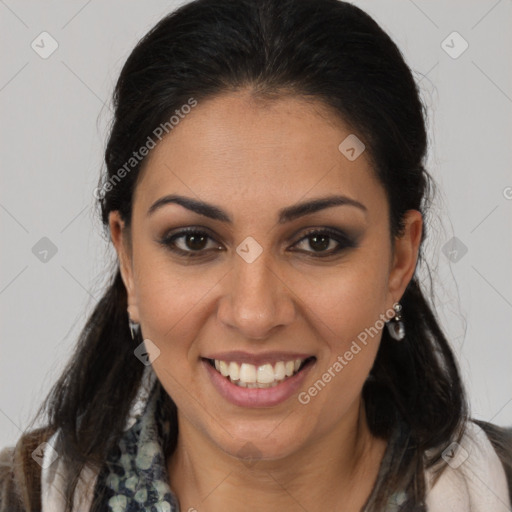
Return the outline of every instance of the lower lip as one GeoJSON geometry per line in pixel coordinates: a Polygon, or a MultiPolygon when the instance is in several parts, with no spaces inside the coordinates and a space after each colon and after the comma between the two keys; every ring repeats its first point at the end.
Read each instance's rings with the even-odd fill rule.
{"type": "Polygon", "coordinates": [[[213,385],[220,394],[232,404],[243,407],[269,407],[277,405],[283,402],[292,396],[299,389],[311,367],[314,365],[314,361],[309,363],[299,372],[273,387],[265,388],[244,388],[232,383],[229,379],[223,376],[207,362],[204,358],[202,361],[213,385]]]}

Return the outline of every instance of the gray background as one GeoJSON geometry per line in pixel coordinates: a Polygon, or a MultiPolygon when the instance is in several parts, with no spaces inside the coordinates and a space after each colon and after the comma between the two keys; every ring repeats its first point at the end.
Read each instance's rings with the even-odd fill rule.
{"type": "MultiPolygon", "coordinates": [[[[120,68],[138,39],[165,14],[177,6],[178,2],[109,0],[72,1],[0,0],[1,66],[0,72],[1,144],[0,228],[2,244],[0,270],[1,351],[0,356],[0,446],[14,443],[61,372],[87,316],[99,297],[114,254],[97,218],[92,194],[100,171],[110,111],[110,95],[120,68]],[[33,41],[46,51],[50,48],[50,39],[40,40],[44,30],[56,40],[59,48],[45,60],[30,46],[33,41]],[[44,256],[45,236],[58,250],[44,256]]],[[[471,401],[473,416],[502,425],[512,425],[512,169],[512,34],[512,0],[435,1],[419,0],[367,0],[353,2],[370,13],[397,42],[418,80],[429,111],[430,152],[427,166],[439,184],[426,251],[436,278],[435,291],[439,316],[458,356],[471,401]],[[463,48],[461,40],[449,35],[456,30],[470,46],[455,59],[441,45],[454,54],[463,48]]]]}

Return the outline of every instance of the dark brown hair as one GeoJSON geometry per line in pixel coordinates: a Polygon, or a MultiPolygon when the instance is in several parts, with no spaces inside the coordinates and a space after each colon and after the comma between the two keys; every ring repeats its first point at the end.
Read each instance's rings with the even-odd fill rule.
{"type": "MultiPolygon", "coordinates": [[[[420,210],[425,219],[435,186],[423,165],[427,149],[424,110],[416,83],[397,46],[370,16],[352,4],[335,0],[194,0],[164,18],[137,44],[122,69],[114,93],[115,113],[105,154],[106,172],[100,181],[99,205],[104,226],[108,232],[108,214],[118,209],[129,228],[134,191],[144,160],[138,163],[111,187],[105,187],[154,131],[193,96],[198,102],[222,93],[249,87],[257,97],[284,94],[319,100],[343,120],[365,143],[377,177],[384,186],[389,203],[390,238],[401,236],[403,216],[408,209],[420,210]]],[[[399,344],[384,330],[376,361],[362,391],[370,429],[377,436],[387,438],[400,419],[410,428],[404,459],[391,480],[382,489],[375,506],[376,511],[413,471],[416,504],[424,501],[422,464],[444,466],[440,454],[452,441],[462,438],[468,407],[456,360],[432,308],[433,294],[428,298],[414,275],[401,299],[407,337],[399,344]]],[[[74,355],[45,402],[50,427],[63,431],[58,451],[72,468],[66,493],[70,504],[76,479],[85,462],[100,467],[121,434],[145,366],[133,354],[134,345],[128,328],[126,291],[117,265],[105,292],[82,330],[74,355]]],[[[172,420],[174,436],[168,451],[172,452],[177,436],[176,409],[170,397],[167,413],[172,420]]],[[[423,261],[422,246],[428,230],[425,224],[419,258],[423,261]]]]}

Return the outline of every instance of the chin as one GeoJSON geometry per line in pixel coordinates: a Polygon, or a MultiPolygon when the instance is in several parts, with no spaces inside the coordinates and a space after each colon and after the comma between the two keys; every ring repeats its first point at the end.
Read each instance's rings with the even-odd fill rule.
{"type": "Polygon", "coordinates": [[[241,435],[231,437],[225,432],[222,440],[217,441],[218,446],[225,452],[234,457],[243,461],[253,464],[259,460],[264,461],[270,461],[283,459],[295,453],[306,441],[304,438],[304,431],[295,433],[288,431],[279,433],[274,422],[268,429],[259,428],[252,433],[246,430],[243,436],[241,435]]]}

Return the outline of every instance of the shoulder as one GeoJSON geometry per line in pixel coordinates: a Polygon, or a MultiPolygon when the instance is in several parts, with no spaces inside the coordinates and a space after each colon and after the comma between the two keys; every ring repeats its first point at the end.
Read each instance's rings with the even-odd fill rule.
{"type": "Polygon", "coordinates": [[[512,498],[512,428],[499,427],[490,423],[476,420],[469,420],[464,435],[459,443],[453,442],[446,447],[442,456],[447,465],[438,479],[433,469],[426,471],[427,501],[429,509],[433,511],[450,509],[455,512],[471,510],[476,512],[483,511],[509,511],[512,498]]]}
{"type": "Polygon", "coordinates": [[[42,427],[25,433],[21,436],[15,446],[4,447],[0,452],[0,512],[21,512],[27,510],[35,510],[40,509],[41,481],[41,467],[37,450],[43,442],[51,436],[52,432],[47,428],[42,427]]]}
{"type": "Polygon", "coordinates": [[[501,427],[485,421],[477,420],[472,421],[481,428],[485,433],[487,437],[492,444],[505,467],[505,469],[512,470],[512,427],[501,427]]]}
{"type": "Polygon", "coordinates": [[[0,452],[0,511],[3,512],[11,509],[8,497],[12,494],[13,483],[12,473],[14,454],[14,446],[3,448],[0,452]]]}
{"type": "Polygon", "coordinates": [[[484,432],[499,458],[503,466],[509,490],[509,495],[512,503],[512,426],[508,427],[500,427],[491,423],[479,420],[473,420],[475,424],[479,426],[484,432]]]}

